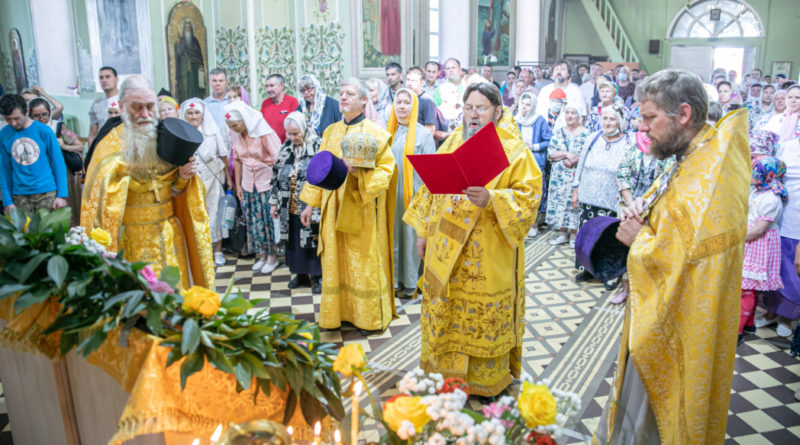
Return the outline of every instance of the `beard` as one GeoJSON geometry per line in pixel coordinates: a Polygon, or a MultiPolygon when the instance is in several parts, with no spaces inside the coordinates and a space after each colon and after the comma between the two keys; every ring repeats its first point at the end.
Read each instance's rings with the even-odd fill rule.
{"type": "Polygon", "coordinates": [[[484,126],[480,125],[480,120],[477,118],[473,119],[469,119],[464,116],[462,127],[463,127],[462,134],[462,141],[465,142],[470,138],[476,134],[476,133],[484,126]],[[471,125],[469,125],[474,123],[479,125],[473,129],[471,125]]]}
{"type": "Polygon", "coordinates": [[[133,119],[126,113],[122,113],[122,118],[125,125],[125,130],[123,136],[123,146],[122,157],[129,167],[129,172],[132,178],[139,181],[148,181],[171,170],[174,166],[160,158],[157,153],[157,125],[155,120],[151,118],[139,119],[133,119]]]}
{"type": "Polygon", "coordinates": [[[663,160],[673,155],[679,157],[684,154],[690,142],[686,132],[675,120],[671,120],[669,131],[663,138],[657,139],[648,134],[651,141],[649,148],[650,153],[658,159],[663,160]]]}

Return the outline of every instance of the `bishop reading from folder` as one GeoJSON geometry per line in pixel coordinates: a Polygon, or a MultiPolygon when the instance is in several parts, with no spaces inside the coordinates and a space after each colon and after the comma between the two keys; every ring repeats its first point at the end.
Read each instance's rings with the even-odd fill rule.
{"type": "MultiPolygon", "coordinates": [[[[463,379],[468,383],[471,395],[494,396],[504,390],[520,372],[524,309],[524,240],[536,217],[541,196],[542,176],[535,160],[523,141],[498,127],[497,135],[510,165],[484,187],[476,186],[468,187],[463,194],[433,194],[423,185],[415,195],[403,219],[415,229],[418,237],[418,251],[424,258],[422,313],[421,322],[422,338],[420,367],[426,371],[463,379]]],[[[502,98],[498,88],[489,83],[479,82],[468,86],[464,92],[463,123],[443,144],[438,153],[451,153],[486,125],[497,125],[503,115],[502,98]]]]}

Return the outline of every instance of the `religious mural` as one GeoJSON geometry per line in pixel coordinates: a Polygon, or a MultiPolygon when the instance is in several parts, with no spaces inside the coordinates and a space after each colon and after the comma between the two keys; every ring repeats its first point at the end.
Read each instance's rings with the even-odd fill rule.
{"type": "MultiPolygon", "coordinates": [[[[99,34],[98,39],[101,55],[101,65],[114,67],[119,74],[141,74],[143,70],[141,59],[142,46],[139,37],[138,13],[136,2],[121,0],[90,0],[89,3],[96,9],[96,17],[103,17],[95,21],[99,34]]],[[[93,17],[92,9],[89,9],[89,17],[93,17]]]]}
{"type": "Polygon", "coordinates": [[[26,71],[26,66],[23,51],[22,41],[18,29],[12,28],[9,33],[9,39],[10,57],[13,75],[13,79],[8,79],[9,86],[7,90],[12,91],[12,84],[17,93],[21,93],[24,89],[28,87],[28,81],[26,71]]]}
{"type": "Polygon", "coordinates": [[[512,0],[478,0],[477,23],[477,60],[479,64],[486,64],[504,66],[511,66],[510,43],[512,0]]]}
{"type": "Polygon", "coordinates": [[[204,98],[208,95],[207,76],[207,46],[206,29],[200,10],[190,2],[182,2],[175,5],[170,12],[166,32],[169,68],[170,90],[176,98],[182,101],[194,97],[204,98]]]}
{"type": "Polygon", "coordinates": [[[401,50],[401,15],[400,0],[362,0],[361,10],[362,14],[363,56],[363,68],[382,68],[390,62],[400,62],[401,50]]]}

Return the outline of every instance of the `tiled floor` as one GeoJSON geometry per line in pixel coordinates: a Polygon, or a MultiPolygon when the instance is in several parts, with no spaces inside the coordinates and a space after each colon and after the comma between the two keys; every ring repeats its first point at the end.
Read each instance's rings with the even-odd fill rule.
{"type": "MultiPolygon", "coordinates": [[[[547,378],[560,388],[577,392],[582,398],[584,408],[562,439],[562,443],[582,443],[589,439],[598,422],[609,391],[623,315],[622,308],[608,303],[608,294],[600,284],[578,285],[571,280],[575,272],[573,254],[567,246],[553,247],[546,243],[555,236],[551,233],[544,233],[526,245],[526,303],[523,366],[528,373],[547,378]]],[[[800,403],[794,400],[793,394],[800,386],[800,362],[788,354],[788,340],[777,336],[773,328],[759,330],[738,348],[729,413],[726,444],[800,443],[800,403]]],[[[341,330],[323,331],[322,335],[325,340],[341,344],[360,342],[367,353],[372,371],[366,377],[372,392],[388,398],[395,392],[394,386],[399,377],[418,364],[420,300],[396,299],[399,316],[384,333],[363,337],[353,326],[344,326],[341,330]]],[[[319,307],[319,295],[312,295],[308,286],[289,291],[287,284],[291,277],[284,266],[267,276],[251,272],[252,260],[229,258],[228,264],[217,270],[218,291],[224,291],[231,279],[250,298],[266,298],[271,311],[290,312],[299,317],[314,321],[319,307]]],[[[0,445],[11,444],[10,436],[0,387],[0,445]]],[[[376,440],[378,433],[374,426],[365,425],[361,439],[376,440]]],[[[360,405],[368,411],[368,402],[365,398],[360,405]]],[[[517,384],[508,391],[513,395],[517,393],[517,384]]]]}

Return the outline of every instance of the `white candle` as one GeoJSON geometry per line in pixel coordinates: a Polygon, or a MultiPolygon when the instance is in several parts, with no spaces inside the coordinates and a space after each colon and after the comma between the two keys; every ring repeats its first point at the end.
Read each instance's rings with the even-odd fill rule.
{"type": "Polygon", "coordinates": [[[212,444],[216,443],[220,438],[222,433],[222,428],[223,428],[222,424],[219,424],[216,428],[210,439],[212,444]]]}
{"type": "Polygon", "coordinates": [[[195,438],[192,442],[192,444],[190,445],[199,445],[200,440],[198,439],[200,438],[195,438]]]}
{"type": "Polygon", "coordinates": [[[334,433],[334,439],[335,445],[342,445],[342,442],[341,433],[337,428],[334,433]]]}
{"type": "Polygon", "coordinates": [[[316,445],[321,445],[321,424],[318,420],[315,424],[314,429],[314,439],[313,444],[316,445]]]}
{"type": "Polygon", "coordinates": [[[351,445],[358,445],[359,425],[359,401],[363,386],[362,381],[357,381],[353,387],[353,391],[351,415],[351,445]]]}

